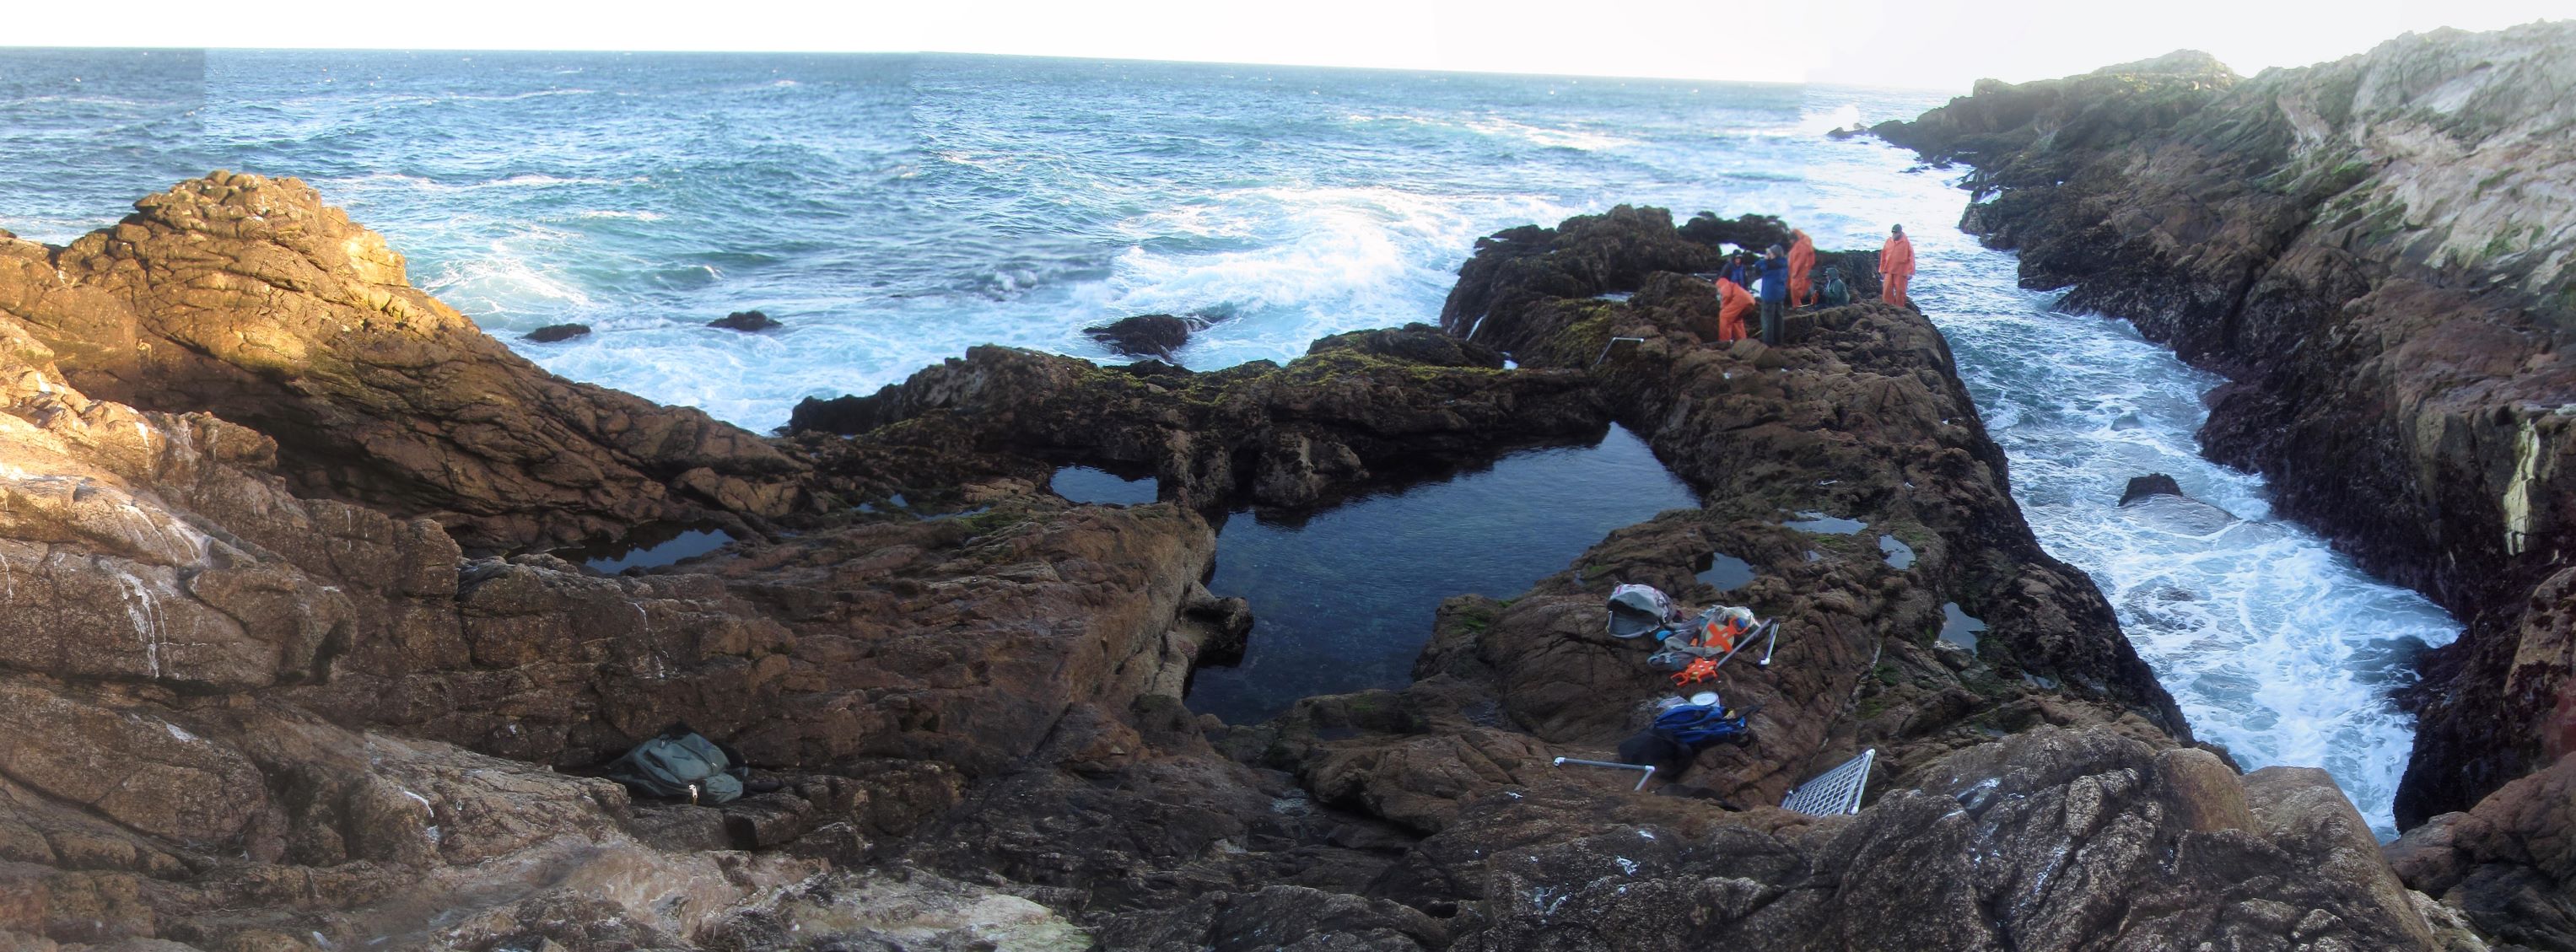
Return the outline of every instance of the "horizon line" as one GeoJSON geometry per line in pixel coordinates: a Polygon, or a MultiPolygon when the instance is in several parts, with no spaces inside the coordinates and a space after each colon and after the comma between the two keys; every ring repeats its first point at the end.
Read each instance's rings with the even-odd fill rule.
{"type": "Polygon", "coordinates": [[[1821,88],[1966,95],[1964,91],[1932,86],[1891,86],[1810,80],[1777,80],[1592,73],[1557,73],[1378,65],[1347,65],[1286,62],[1182,59],[1066,54],[1012,53],[950,50],[746,49],[497,47],[485,48],[364,46],[174,46],[152,45],[106,46],[24,45],[0,44],[0,54],[27,51],[75,52],[322,53],[678,55],[735,56],[931,56],[1247,68],[1274,68],[1562,80],[1603,80],[1680,84],[1705,83],[1739,86],[1821,88]]]}

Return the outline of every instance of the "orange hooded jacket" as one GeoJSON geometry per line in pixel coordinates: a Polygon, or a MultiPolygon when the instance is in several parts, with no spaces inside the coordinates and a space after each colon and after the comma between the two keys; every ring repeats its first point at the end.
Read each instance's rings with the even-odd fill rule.
{"type": "Polygon", "coordinates": [[[1720,303],[1719,338],[1720,342],[1731,342],[1748,337],[1744,317],[1755,309],[1757,302],[1750,292],[1732,280],[1722,277],[1715,282],[1717,294],[1720,303]]]}
{"type": "Polygon", "coordinates": [[[1909,239],[1901,234],[1891,236],[1883,247],[1878,267],[1883,283],[1882,301],[1901,306],[1908,303],[1907,286],[1915,268],[1915,258],[1909,239]]]}

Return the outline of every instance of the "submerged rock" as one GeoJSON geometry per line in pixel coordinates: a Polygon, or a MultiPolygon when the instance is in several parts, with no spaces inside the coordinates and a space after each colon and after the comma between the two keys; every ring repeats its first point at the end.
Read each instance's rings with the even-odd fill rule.
{"type": "Polygon", "coordinates": [[[782,322],[776,320],[760,311],[735,312],[707,324],[711,327],[749,333],[755,333],[783,326],[782,322]]]}

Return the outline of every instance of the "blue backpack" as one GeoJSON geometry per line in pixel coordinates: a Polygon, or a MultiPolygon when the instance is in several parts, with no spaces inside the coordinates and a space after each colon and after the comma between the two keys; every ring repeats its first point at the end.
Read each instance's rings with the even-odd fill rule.
{"type": "Polygon", "coordinates": [[[1740,743],[1749,736],[1745,713],[1738,713],[1719,705],[1680,704],[1665,709],[1655,717],[1651,730],[1694,751],[1713,744],[1724,742],[1740,743]]]}

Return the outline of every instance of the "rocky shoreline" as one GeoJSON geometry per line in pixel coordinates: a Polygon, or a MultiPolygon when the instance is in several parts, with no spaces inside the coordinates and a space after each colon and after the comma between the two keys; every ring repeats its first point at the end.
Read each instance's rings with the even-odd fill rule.
{"type": "Polygon", "coordinates": [[[405,282],[401,258],[297,181],[220,173],[142,200],[128,221],[62,248],[0,239],[0,626],[0,945],[47,950],[1102,948],[1138,949],[2133,948],[2486,948],[2448,909],[2403,886],[2355,810],[2318,770],[2238,771],[2198,745],[2087,579],[2038,549],[1937,329],[1915,311],[1870,303],[1797,315],[1782,347],[1713,341],[1713,255],[1661,210],[1625,208],[1481,241],[1439,327],[1363,331],[1318,341],[1303,359],[1202,373],[982,347],[872,396],[817,402],[779,439],[544,374],[405,282]],[[1271,722],[1227,726],[1181,705],[1191,670],[1251,622],[1202,586],[1215,550],[1206,512],[1240,500],[1293,510],[1487,461],[1516,447],[1592,439],[1614,421],[1641,436],[1702,501],[1617,532],[1518,598],[1447,600],[1407,689],[1311,698],[1271,722]],[[1715,552],[1745,560],[1759,577],[1729,596],[1787,623],[1776,664],[1730,675],[1729,701],[1760,705],[1752,744],[1708,749],[1666,794],[1550,765],[1555,756],[1605,758],[1671,688],[1636,646],[1601,634],[1601,599],[1616,582],[1650,582],[1696,604],[1720,595],[1694,576],[1715,552]],[[640,800],[594,773],[606,758],[678,721],[740,748],[766,791],[720,807],[640,800]],[[736,543],[678,566],[603,576],[541,551],[652,522],[723,525],[736,543]],[[1821,819],[1770,807],[1795,783],[1866,748],[1879,755],[1867,810],[1821,819]],[[1154,473],[1160,502],[1078,506],[1043,489],[1058,465],[1154,473]],[[1910,566],[1891,565],[1871,540],[1785,526],[1801,510],[1856,519],[1913,547],[1910,566]],[[1972,651],[1934,637],[1950,601],[1991,625],[1972,651]]]}
{"type": "MultiPolygon", "coordinates": [[[[2202,441],[2211,458],[2267,474],[2281,513],[2318,527],[2370,570],[2424,592],[2467,622],[2461,640],[2423,659],[2423,680],[2408,696],[2420,719],[2412,761],[2395,805],[2412,850],[2485,807],[2568,754],[2572,646],[2564,625],[2572,576],[2560,541],[2576,503],[2565,478],[2576,377],[2558,356],[2576,322],[2576,300],[2567,290],[2576,207],[2567,196],[2576,73],[2576,25],[2561,21],[2484,34],[2411,34],[2342,61],[2239,78],[2203,54],[2183,53],[2045,83],[1988,83],[1913,122],[1881,124],[1876,134],[1936,161],[1967,163],[1973,202],[1962,225],[1996,247],[2018,250],[2025,286],[2069,289],[2065,306],[2126,318],[2188,360],[2236,380],[2216,394],[2202,441]]],[[[2491,877],[2409,882],[2482,910],[2478,924],[2518,943],[2576,948],[2562,866],[2490,856],[2491,877]]],[[[2564,822],[2519,811],[2522,836],[2563,836],[2564,822]]]]}

